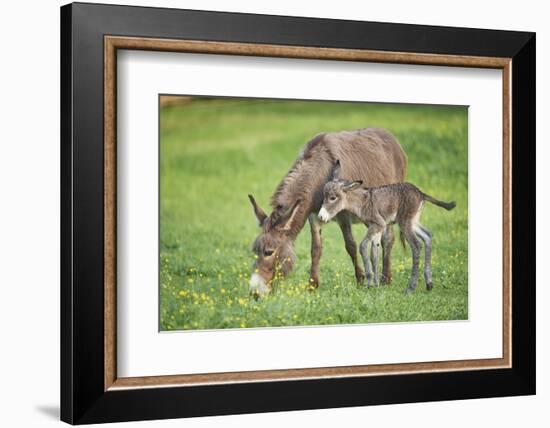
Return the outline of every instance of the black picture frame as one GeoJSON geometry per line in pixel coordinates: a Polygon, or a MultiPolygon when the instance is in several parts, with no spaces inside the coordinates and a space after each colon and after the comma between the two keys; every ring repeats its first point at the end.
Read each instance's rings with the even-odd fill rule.
{"type": "Polygon", "coordinates": [[[76,424],[293,410],[535,394],[535,33],[259,15],[75,3],[61,7],[61,420],[76,424]],[[512,59],[512,367],[507,369],[479,370],[374,376],[118,390],[104,391],[104,241],[104,162],[103,139],[104,35],[359,49],[437,54],[507,57],[512,59]]]}

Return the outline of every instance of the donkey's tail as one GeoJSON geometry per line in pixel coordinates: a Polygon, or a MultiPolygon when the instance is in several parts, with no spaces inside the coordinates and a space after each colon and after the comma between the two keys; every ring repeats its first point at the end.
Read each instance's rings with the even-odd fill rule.
{"type": "Polygon", "coordinates": [[[423,194],[424,200],[426,200],[432,203],[433,204],[443,208],[447,210],[451,210],[455,208],[457,204],[453,201],[449,202],[444,202],[424,193],[423,194]]]}

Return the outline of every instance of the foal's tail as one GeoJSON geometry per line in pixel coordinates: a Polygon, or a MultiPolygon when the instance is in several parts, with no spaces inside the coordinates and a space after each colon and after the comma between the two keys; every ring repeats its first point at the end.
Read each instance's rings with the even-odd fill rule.
{"type": "Polygon", "coordinates": [[[457,204],[453,201],[449,202],[444,202],[422,192],[424,200],[426,200],[432,203],[433,204],[443,208],[447,210],[451,210],[455,208],[457,204]]]}
{"type": "Polygon", "coordinates": [[[401,229],[400,230],[400,240],[404,250],[405,248],[406,250],[406,241],[405,236],[401,229]]]}

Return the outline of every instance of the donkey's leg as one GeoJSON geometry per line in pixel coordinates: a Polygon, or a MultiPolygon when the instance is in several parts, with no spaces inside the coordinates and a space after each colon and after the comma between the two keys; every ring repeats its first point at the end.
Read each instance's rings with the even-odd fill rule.
{"type": "Polygon", "coordinates": [[[425,279],[427,290],[429,291],[433,288],[431,268],[431,261],[432,239],[432,233],[428,229],[421,225],[417,224],[414,229],[417,236],[421,238],[424,243],[425,247],[424,277],[425,279]]]}
{"type": "Polygon", "coordinates": [[[394,231],[393,230],[393,226],[387,226],[382,236],[381,242],[382,244],[383,261],[382,276],[382,282],[385,284],[390,284],[392,280],[391,263],[391,255],[392,249],[395,239],[394,231]]]}
{"type": "Polygon", "coordinates": [[[412,254],[412,269],[411,276],[408,287],[406,291],[407,293],[411,293],[415,291],[418,276],[419,260],[421,249],[421,244],[413,230],[410,224],[402,228],[405,238],[409,244],[411,248],[412,254]]]}
{"type": "Polygon", "coordinates": [[[310,286],[316,289],[319,285],[319,279],[318,275],[319,263],[321,257],[322,251],[321,225],[316,214],[311,213],[308,218],[310,224],[311,234],[311,263],[310,286]]]}
{"type": "Polygon", "coordinates": [[[362,283],[364,281],[365,275],[358,262],[357,255],[357,245],[354,239],[351,228],[351,221],[349,215],[346,213],[342,213],[337,216],[337,220],[342,232],[345,242],[345,247],[351,259],[354,266],[355,272],[355,276],[358,283],[362,283]]]}

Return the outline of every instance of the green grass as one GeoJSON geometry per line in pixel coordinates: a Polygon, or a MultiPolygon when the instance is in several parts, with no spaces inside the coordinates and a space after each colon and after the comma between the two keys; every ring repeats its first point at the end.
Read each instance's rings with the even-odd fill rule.
{"type": "MultiPolygon", "coordinates": [[[[467,109],[462,107],[224,99],[212,100],[197,99],[186,105],[161,108],[160,121],[160,330],[233,328],[468,319],[468,282],[467,109]],[[392,257],[394,278],[392,285],[368,289],[357,287],[338,226],[334,222],[323,228],[324,248],[320,272],[321,286],[315,293],[306,290],[310,264],[310,236],[307,224],[295,243],[297,261],[294,270],[270,297],[257,302],[248,298],[248,281],[254,261],[250,246],[259,231],[246,194],[252,193],[267,211],[270,196],[305,143],[318,132],[360,128],[370,126],[386,128],[398,138],[408,156],[409,164],[408,179],[427,193],[444,200],[456,200],[457,208],[450,213],[427,203],[421,221],[434,233],[432,265],[434,289],[428,294],[420,272],[416,294],[409,296],[404,293],[410,273],[411,259],[409,250],[404,251],[396,241],[392,257]]],[[[359,243],[367,229],[362,225],[354,225],[354,235],[359,243]]]]}

